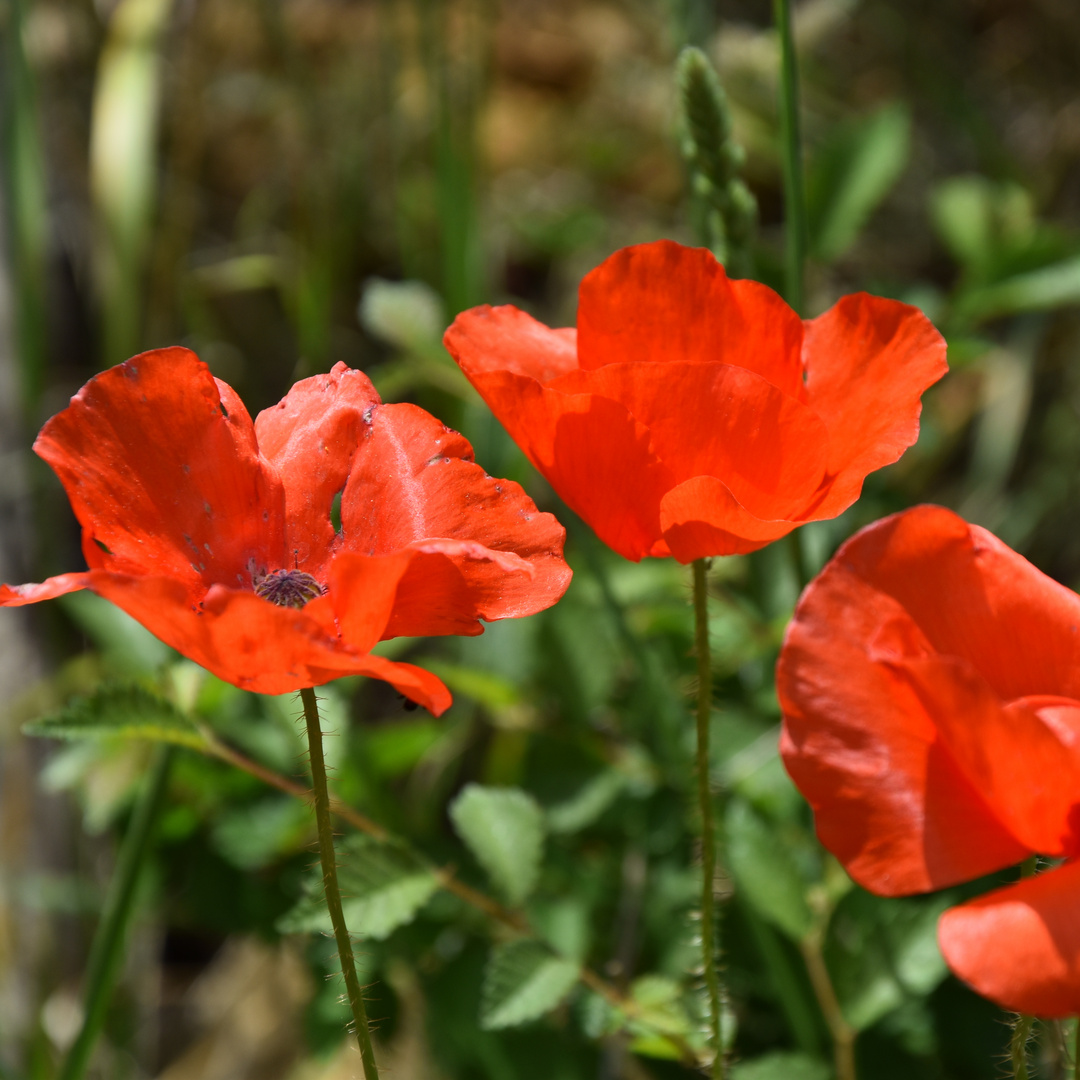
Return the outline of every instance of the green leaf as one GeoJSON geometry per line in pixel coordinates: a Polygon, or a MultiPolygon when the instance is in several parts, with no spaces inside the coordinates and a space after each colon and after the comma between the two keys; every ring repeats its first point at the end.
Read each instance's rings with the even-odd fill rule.
{"type": "Polygon", "coordinates": [[[1069,305],[1080,304],[1080,255],[1033,271],[1016,275],[994,284],[966,290],[957,298],[957,312],[970,318],[983,319],[1027,312],[1050,310],[1069,305]]]}
{"type": "Polygon", "coordinates": [[[543,811],[532,797],[521,789],[484,787],[476,784],[468,784],[449,807],[450,817],[460,837],[511,904],[518,905],[530,895],[538,879],[544,839],[543,811]]]}
{"type": "MultiPolygon", "coordinates": [[[[338,848],[339,864],[338,875],[346,924],[350,932],[382,941],[399,927],[410,923],[439,886],[435,871],[403,844],[379,841],[361,834],[348,837],[338,848]]],[[[332,927],[325,903],[321,869],[316,867],[306,883],[307,895],[276,924],[282,933],[314,932],[332,933],[332,927]]]]}
{"type": "Polygon", "coordinates": [[[518,704],[522,698],[515,684],[503,676],[474,668],[432,660],[425,662],[425,666],[442,680],[454,693],[469,697],[493,712],[518,704]]]}
{"type": "Polygon", "coordinates": [[[67,739],[120,737],[154,740],[201,750],[206,747],[203,738],[195,726],[167,700],[141,686],[125,684],[103,687],[88,697],[74,699],[58,713],[24,724],[23,730],[25,734],[67,739]]]}
{"type": "Polygon", "coordinates": [[[737,885],[747,900],[760,915],[774,924],[797,942],[811,929],[812,917],[806,898],[807,885],[791,852],[778,835],[744,800],[735,798],[729,804],[726,816],[727,850],[729,864],[737,885]]]}
{"type": "Polygon", "coordinates": [[[816,257],[827,263],[839,258],[851,247],[866,222],[900,177],[909,159],[911,120],[907,107],[900,103],[891,103],[839,131],[817,156],[808,181],[811,246],[816,257]]]}
{"type": "Polygon", "coordinates": [[[825,956],[841,1007],[850,1024],[859,1031],[869,1027],[913,997],[923,997],[935,988],[948,972],[937,943],[937,922],[942,911],[956,901],[946,894],[923,899],[887,899],[873,897],[861,890],[854,890],[841,901],[831,923],[825,956]]]}
{"type": "Polygon", "coordinates": [[[546,814],[547,827],[551,833],[566,834],[577,832],[596,821],[612,804],[622,791],[626,783],[625,776],[613,769],[607,769],[596,774],[583,784],[576,793],[566,800],[548,808],[546,814]]]}
{"type": "Polygon", "coordinates": [[[578,965],[556,955],[538,941],[524,940],[501,945],[494,949],[486,969],[482,992],[480,1023],[484,1030],[495,1030],[524,1024],[541,1016],[557,1006],[571,990],[580,975],[578,965]]]}
{"type": "Polygon", "coordinates": [[[748,1061],[737,1063],[731,1071],[732,1080],[829,1080],[832,1074],[828,1066],[819,1060],[806,1054],[790,1052],[775,1052],[748,1061]]]}
{"type": "Polygon", "coordinates": [[[225,809],[216,819],[212,828],[214,847],[233,865],[244,870],[258,870],[281,856],[298,850],[310,836],[313,822],[310,807],[297,799],[275,795],[249,804],[225,809]]]}

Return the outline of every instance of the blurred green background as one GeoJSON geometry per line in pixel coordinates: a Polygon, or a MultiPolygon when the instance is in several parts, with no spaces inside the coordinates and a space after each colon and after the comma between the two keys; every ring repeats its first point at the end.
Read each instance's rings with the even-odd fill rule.
{"type": "MultiPolygon", "coordinates": [[[[277,401],[293,381],[342,361],[367,371],[386,400],[414,400],[466,434],[489,473],[514,478],[567,525],[575,584],[558,608],[524,622],[493,625],[481,638],[396,642],[386,649],[436,670],[456,694],[442,721],[405,710],[385,686],[344,680],[325,692],[338,795],[409,842],[375,847],[351,829],[345,855],[382,1060],[400,1080],[637,1080],[695,1075],[685,1060],[701,1043],[701,988],[693,971],[692,632],[686,571],[669,560],[627,565],[599,546],[525,463],[439,345],[454,313],[480,302],[513,302],[553,325],[572,325],[579,278],[619,246],[664,237],[695,243],[695,213],[681,155],[673,60],[687,42],[707,50],[727,91],[761,216],[754,275],[780,288],[783,233],[777,130],[777,48],[766,0],[8,0],[2,5],[0,329],[0,580],[24,581],[80,566],[77,529],[57,480],[27,450],[36,431],[93,373],[154,345],[187,344],[256,411],[277,401]],[[470,806],[519,817],[521,845],[505,866],[469,828],[470,806]],[[446,867],[517,912],[495,921],[439,885],[431,867],[446,867]],[[578,980],[580,964],[601,975],[613,1000],[578,980]]],[[[154,737],[180,740],[154,863],[142,886],[137,927],[92,1075],[170,1080],[333,1080],[353,1075],[330,946],[304,898],[314,839],[307,806],[208,753],[205,734],[298,784],[304,775],[296,700],[255,698],[197,673],[96,598],[79,594],[53,605],[0,613],[0,1078],[48,1080],[76,1030],[88,943],[154,737]],[[22,725],[45,715],[53,733],[93,735],[65,742],[23,735],[22,725]]],[[[860,288],[919,304],[949,337],[951,373],[925,396],[920,444],[869,482],[862,500],[841,519],[802,530],[812,569],[859,525],[920,500],[938,501],[989,527],[1064,584],[1080,586],[1080,12],[1071,0],[806,0],[796,8],[811,233],[807,315],[860,288]]],[[[711,614],[716,671],[714,779],[725,831],[720,897],[736,1080],[826,1080],[831,1032],[806,971],[823,959],[856,1044],[863,1078],[1001,1076],[1009,1019],[946,975],[933,938],[936,914],[961,894],[881,902],[854,888],[816,846],[807,810],[778,765],[772,664],[800,582],[785,545],[713,564],[711,614]]],[[[1038,1076],[1067,1076],[1059,1026],[1042,1026],[1031,1054],[1038,1076]]]]}

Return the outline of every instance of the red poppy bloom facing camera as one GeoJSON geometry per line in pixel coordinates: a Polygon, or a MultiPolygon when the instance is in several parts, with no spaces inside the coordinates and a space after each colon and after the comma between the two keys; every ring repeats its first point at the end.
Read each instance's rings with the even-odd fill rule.
{"type": "Polygon", "coordinates": [[[468,441],[414,405],[382,404],[367,376],[344,365],[296,384],[281,402],[252,421],[238,396],[186,348],[149,351],[95,377],[42,429],[34,448],[58,473],[82,528],[87,571],[60,575],[38,585],[0,586],[0,607],[32,603],[86,587],[117,604],[169,645],[232,684],[257,692],[280,694],[354,673],[380,678],[437,714],[450,704],[449,692],[436,677],[417,667],[370,654],[378,640],[400,635],[479,634],[481,621],[532,614],[555,603],[572,576],[561,555],[565,532],[551,514],[540,513],[516,483],[491,478],[474,462],[468,441]],[[340,526],[332,519],[340,496],[340,526]]]}
{"type": "Polygon", "coordinates": [[[809,520],[835,517],[857,499],[866,474],[896,460],[917,438],[921,394],[945,372],[945,342],[918,309],[861,293],[844,298],[824,315],[804,323],[771,289],[750,280],[730,280],[710,252],[663,241],[622,249],[585,277],[580,288],[577,329],[550,329],[514,307],[479,307],[459,315],[445,336],[445,345],[513,438],[571,508],[611,547],[627,558],[673,555],[680,561],[756,550],[809,520]]]}
{"type": "Polygon", "coordinates": [[[849,540],[803,594],[786,637],[776,675],[784,718],[780,749],[789,772],[814,809],[819,836],[859,884],[878,894],[899,895],[941,888],[997,871],[1038,853],[1064,863],[952,909],[939,922],[939,940],[947,963],[970,986],[1009,1010],[1056,1018],[1080,1012],[1080,636],[1080,597],[1048,578],[986,531],[939,507],[922,506],[875,523],[849,540]]]}

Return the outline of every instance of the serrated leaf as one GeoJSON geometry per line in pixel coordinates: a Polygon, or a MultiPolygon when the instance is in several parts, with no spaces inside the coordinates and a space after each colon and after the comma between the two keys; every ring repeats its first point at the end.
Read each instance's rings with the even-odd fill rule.
{"type": "MultiPolygon", "coordinates": [[[[399,927],[410,923],[439,886],[435,871],[404,845],[379,841],[363,835],[353,835],[338,847],[338,876],[345,922],[350,932],[382,941],[399,927]]],[[[321,869],[316,866],[306,883],[307,895],[276,924],[282,933],[312,932],[332,933],[332,928],[324,897],[321,869]]]]}
{"type": "Polygon", "coordinates": [[[511,904],[518,905],[530,895],[538,878],[544,839],[543,812],[532,796],[516,788],[491,788],[469,783],[450,806],[449,813],[457,833],[511,904]]]}
{"type": "Polygon", "coordinates": [[[556,955],[538,941],[526,940],[508,943],[495,948],[486,969],[482,991],[480,1023],[485,1030],[494,1030],[520,1025],[540,1017],[561,1003],[579,978],[579,965],[556,955]]]}
{"type": "Polygon", "coordinates": [[[819,1060],[806,1054],[794,1052],[775,1052],[748,1061],[737,1063],[732,1070],[732,1080],[828,1080],[832,1074],[828,1066],[819,1060]]]}
{"type": "Polygon", "coordinates": [[[166,699],[141,686],[135,685],[103,686],[89,697],[75,698],[58,713],[24,724],[23,730],[25,734],[67,739],[121,737],[165,742],[200,750],[204,749],[204,739],[192,722],[166,699]]]}
{"type": "Polygon", "coordinates": [[[735,881],[747,900],[759,913],[797,941],[804,937],[811,927],[812,917],[806,898],[806,884],[794,859],[776,834],[743,799],[733,799],[729,805],[725,821],[727,836],[727,856],[735,881]]]}
{"type": "Polygon", "coordinates": [[[854,242],[867,220],[889,192],[904,170],[909,156],[911,120],[908,109],[902,103],[892,103],[842,129],[816,160],[808,182],[810,197],[811,241],[814,254],[827,263],[843,255],[854,242]]]}

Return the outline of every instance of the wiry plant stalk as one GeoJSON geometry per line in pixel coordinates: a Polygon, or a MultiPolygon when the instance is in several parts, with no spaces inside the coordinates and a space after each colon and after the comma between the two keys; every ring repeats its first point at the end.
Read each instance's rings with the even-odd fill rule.
{"type": "Polygon", "coordinates": [[[300,691],[306,723],[313,783],[314,804],[327,908],[330,915],[349,1001],[355,1024],[355,1032],[361,1055],[365,1080],[379,1080],[363,997],[356,970],[351,940],[343,915],[334,848],[330,804],[317,699],[313,689],[305,688],[300,691]]]}
{"type": "Polygon", "coordinates": [[[696,763],[702,848],[701,937],[702,964],[709,1005],[710,1040],[715,1054],[712,1069],[713,1080],[722,1080],[726,1075],[725,1057],[722,1033],[722,1009],[723,997],[719,970],[714,895],[714,879],[716,867],[716,847],[710,772],[710,734],[712,683],[707,604],[706,559],[697,559],[693,564],[695,625],[695,640],[698,680],[696,726],[696,763]]]}

